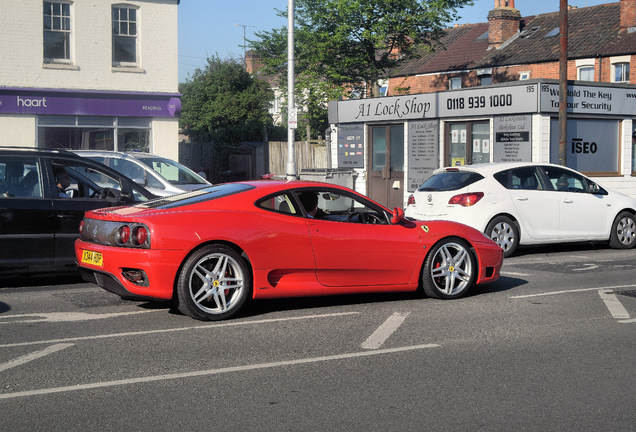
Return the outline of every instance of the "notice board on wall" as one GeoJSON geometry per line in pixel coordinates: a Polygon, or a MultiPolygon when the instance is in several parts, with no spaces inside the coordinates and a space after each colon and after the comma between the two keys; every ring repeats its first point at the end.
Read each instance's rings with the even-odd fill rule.
{"type": "Polygon", "coordinates": [[[338,168],[364,168],[364,124],[360,123],[361,124],[342,124],[338,126],[338,168]]]}
{"type": "Polygon", "coordinates": [[[494,134],[493,157],[493,162],[511,162],[532,161],[532,156],[531,131],[532,119],[530,115],[514,115],[510,116],[498,116],[494,117],[494,134]]]}
{"type": "Polygon", "coordinates": [[[436,120],[423,120],[421,121],[410,121],[408,124],[408,159],[407,188],[409,192],[415,191],[423,181],[431,175],[432,171],[439,167],[439,122],[436,120]]]}

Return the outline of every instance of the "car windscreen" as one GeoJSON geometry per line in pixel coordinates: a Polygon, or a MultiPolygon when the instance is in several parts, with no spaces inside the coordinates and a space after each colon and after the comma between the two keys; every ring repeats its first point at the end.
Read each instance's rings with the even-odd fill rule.
{"type": "Polygon", "coordinates": [[[164,158],[151,156],[151,157],[135,157],[147,166],[148,166],[164,178],[171,184],[175,185],[192,184],[200,184],[202,185],[209,184],[206,180],[185,166],[172,160],[164,158]]]}
{"type": "Polygon", "coordinates": [[[156,199],[140,205],[138,205],[145,208],[162,209],[169,209],[198,203],[212,200],[243,192],[254,188],[254,186],[238,183],[227,183],[218,185],[207,187],[191,192],[156,199]]]}
{"type": "Polygon", "coordinates": [[[418,191],[451,191],[461,189],[484,178],[484,177],[477,173],[468,171],[445,171],[433,175],[424,181],[424,182],[418,189],[418,191]]]}

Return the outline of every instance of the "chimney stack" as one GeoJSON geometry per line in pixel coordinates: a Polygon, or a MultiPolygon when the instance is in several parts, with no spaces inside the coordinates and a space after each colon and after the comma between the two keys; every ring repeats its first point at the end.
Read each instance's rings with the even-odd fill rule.
{"type": "Polygon", "coordinates": [[[636,0],[620,0],[620,31],[626,31],[631,28],[636,28],[636,0]]]}
{"type": "MultiPolygon", "coordinates": [[[[489,12],[488,16],[489,26],[488,34],[489,44],[489,49],[496,48],[500,46],[507,40],[519,31],[521,15],[519,11],[515,7],[514,0],[495,0],[495,8],[489,12]]],[[[636,1],[636,0],[628,0],[631,1],[636,1]]]]}

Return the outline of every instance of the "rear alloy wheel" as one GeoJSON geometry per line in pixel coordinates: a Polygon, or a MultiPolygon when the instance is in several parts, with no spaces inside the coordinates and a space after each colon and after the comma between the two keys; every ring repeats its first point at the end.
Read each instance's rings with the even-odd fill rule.
{"type": "Polygon", "coordinates": [[[453,299],[464,295],[474,283],[478,267],[475,259],[470,251],[470,247],[464,240],[457,238],[447,238],[436,244],[426,258],[422,274],[422,287],[426,296],[443,299],[453,299]]]}
{"type": "Polygon", "coordinates": [[[511,256],[517,249],[519,241],[519,229],[517,223],[505,216],[497,216],[491,220],[487,227],[486,226],[485,234],[502,248],[505,257],[511,256]]]}
{"type": "Polygon", "coordinates": [[[636,243],[636,217],[632,214],[624,210],[623,212],[619,213],[613,223],[609,241],[610,247],[618,249],[628,249],[633,247],[636,243]]]}
{"type": "Polygon", "coordinates": [[[228,318],[237,313],[246,301],[251,291],[251,283],[250,274],[243,258],[235,250],[223,245],[210,245],[199,250],[189,257],[184,264],[177,283],[179,311],[198,320],[219,320],[228,318]]]}

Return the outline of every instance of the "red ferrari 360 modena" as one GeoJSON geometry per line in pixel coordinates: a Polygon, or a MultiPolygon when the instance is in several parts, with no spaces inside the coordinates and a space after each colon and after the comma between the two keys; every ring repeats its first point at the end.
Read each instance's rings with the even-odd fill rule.
{"type": "Polygon", "coordinates": [[[173,299],[183,313],[200,320],[216,320],[231,317],[250,299],[359,293],[423,290],[428,296],[445,299],[463,296],[474,285],[497,280],[502,262],[502,250],[479,231],[461,224],[445,221],[415,221],[404,218],[402,209],[390,210],[347,188],[330,184],[297,181],[289,182],[268,180],[221,184],[132,206],[95,210],[86,213],[75,246],[76,258],[85,279],[126,298],[173,299]]]}

